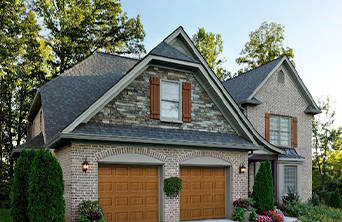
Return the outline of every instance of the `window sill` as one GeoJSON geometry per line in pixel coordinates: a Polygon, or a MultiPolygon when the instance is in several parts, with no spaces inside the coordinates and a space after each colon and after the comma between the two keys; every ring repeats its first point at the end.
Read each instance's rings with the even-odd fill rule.
{"type": "Polygon", "coordinates": [[[163,118],[159,119],[162,121],[160,122],[176,123],[182,124],[184,122],[182,120],[176,119],[163,118]]]}

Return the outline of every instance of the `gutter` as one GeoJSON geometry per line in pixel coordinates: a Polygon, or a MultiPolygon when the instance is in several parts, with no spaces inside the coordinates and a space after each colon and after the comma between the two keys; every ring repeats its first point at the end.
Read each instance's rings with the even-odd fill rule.
{"type": "Polygon", "coordinates": [[[219,148],[232,149],[248,151],[258,150],[264,148],[261,146],[242,145],[234,144],[230,145],[215,143],[188,142],[186,141],[172,141],[156,139],[131,138],[125,137],[105,136],[101,136],[90,134],[63,133],[59,133],[54,137],[46,144],[45,143],[45,148],[52,149],[58,145],[61,140],[69,140],[73,139],[86,140],[116,142],[128,142],[146,144],[162,144],[171,145],[199,147],[208,147],[219,148]]]}

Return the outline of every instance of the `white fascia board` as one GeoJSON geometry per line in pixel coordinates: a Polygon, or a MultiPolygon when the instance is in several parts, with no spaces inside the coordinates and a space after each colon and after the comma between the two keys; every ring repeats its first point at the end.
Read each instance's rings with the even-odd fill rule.
{"type": "Polygon", "coordinates": [[[284,164],[285,163],[295,163],[302,164],[305,160],[306,159],[291,158],[278,158],[278,163],[284,164]]]}
{"type": "Polygon", "coordinates": [[[128,73],[124,76],[123,76],[121,80],[111,88],[101,97],[79,116],[70,124],[62,131],[64,133],[73,131],[79,124],[88,122],[93,116],[97,113],[116,96],[125,88],[139,75],[148,67],[148,63],[152,60],[152,56],[148,56],[136,66],[128,73]]]}
{"type": "Polygon", "coordinates": [[[252,99],[255,95],[263,86],[267,81],[273,74],[281,65],[285,59],[287,57],[283,57],[279,63],[274,67],[275,68],[271,70],[267,76],[259,85],[247,99],[248,100],[252,99]]]}

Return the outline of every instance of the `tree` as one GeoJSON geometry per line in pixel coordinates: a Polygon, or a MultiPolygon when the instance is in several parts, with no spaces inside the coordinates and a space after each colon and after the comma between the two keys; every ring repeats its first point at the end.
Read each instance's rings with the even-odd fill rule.
{"type": "Polygon", "coordinates": [[[27,207],[28,205],[28,194],[29,180],[29,176],[31,172],[31,167],[35,154],[34,150],[27,151],[23,150],[17,162],[15,170],[15,175],[13,184],[12,188],[11,209],[11,214],[13,221],[18,222],[25,222],[25,221],[29,222],[28,211],[27,207]]]}
{"type": "Polygon", "coordinates": [[[313,140],[313,159],[312,163],[313,171],[313,187],[316,192],[321,194],[322,197],[326,196],[326,185],[332,178],[328,176],[331,168],[331,164],[328,160],[329,155],[331,151],[335,150],[338,146],[336,144],[341,136],[342,128],[337,129],[332,129],[332,125],[334,122],[335,111],[332,111],[329,97],[327,97],[326,101],[320,100],[318,101],[318,105],[321,110],[324,113],[319,116],[314,117],[312,122],[313,140]]]}
{"type": "Polygon", "coordinates": [[[29,179],[28,200],[29,200],[28,205],[29,210],[28,215],[31,222],[50,221],[60,222],[65,220],[64,216],[65,214],[65,201],[63,196],[64,192],[64,186],[63,175],[62,170],[59,163],[49,150],[45,150],[41,149],[37,153],[32,164],[31,171],[29,179]]]}
{"type": "Polygon", "coordinates": [[[285,27],[273,22],[269,23],[263,22],[260,27],[256,30],[251,32],[249,36],[251,40],[245,44],[245,48],[239,54],[243,56],[236,59],[236,63],[240,65],[245,65],[245,67],[237,72],[239,74],[245,72],[267,63],[286,54],[288,58],[289,58],[293,65],[296,65],[292,59],[294,58],[293,49],[288,47],[284,48],[283,46],[285,27]]]}
{"type": "Polygon", "coordinates": [[[206,32],[204,28],[199,28],[197,32],[193,35],[192,40],[194,43],[196,47],[203,56],[207,62],[209,66],[216,74],[220,80],[224,80],[228,77],[230,77],[230,72],[222,68],[222,64],[226,61],[223,57],[223,59],[218,59],[218,56],[222,53],[223,49],[223,42],[220,34],[215,34],[211,32],[206,32]]]}
{"type": "Polygon", "coordinates": [[[337,208],[341,208],[341,200],[340,193],[338,188],[336,188],[336,190],[332,192],[331,193],[329,196],[328,206],[337,208]]]}
{"type": "Polygon", "coordinates": [[[255,208],[259,214],[263,214],[265,211],[272,210],[274,209],[273,184],[273,180],[272,173],[269,160],[268,161],[268,158],[266,162],[262,162],[256,175],[253,187],[252,197],[255,202],[256,203],[252,206],[255,208]]]}
{"type": "Polygon", "coordinates": [[[52,49],[54,60],[52,64],[55,70],[55,75],[62,73],[66,70],[95,52],[100,50],[111,53],[122,54],[145,53],[144,45],[142,44],[145,34],[139,15],[135,18],[128,18],[127,14],[121,10],[121,5],[119,0],[82,0],[84,1],[74,0],[67,1],[61,0],[34,0],[35,11],[43,18],[44,26],[48,32],[46,37],[47,43],[52,49]]]}

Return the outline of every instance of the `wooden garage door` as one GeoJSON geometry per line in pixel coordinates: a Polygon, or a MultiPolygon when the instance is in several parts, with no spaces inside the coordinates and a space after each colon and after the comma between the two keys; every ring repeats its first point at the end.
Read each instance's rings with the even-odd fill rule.
{"type": "Polygon", "coordinates": [[[138,166],[116,165],[99,165],[98,174],[98,196],[100,205],[104,211],[104,215],[108,222],[115,221],[158,221],[158,166],[138,166]]]}
{"type": "Polygon", "coordinates": [[[180,167],[180,176],[183,181],[183,189],[180,194],[180,216],[181,220],[191,220],[204,219],[225,218],[225,168],[213,167],[180,167]]]}

